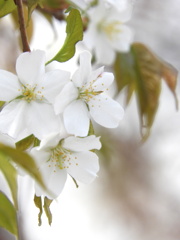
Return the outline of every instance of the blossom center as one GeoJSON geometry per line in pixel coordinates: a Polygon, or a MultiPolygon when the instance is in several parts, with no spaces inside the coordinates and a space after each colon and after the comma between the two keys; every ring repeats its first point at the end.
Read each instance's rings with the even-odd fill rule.
{"type": "MultiPolygon", "coordinates": [[[[75,164],[73,165],[78,166],[77,159],[77,158],[71,151],[64,148],[63,148],[60,143],[57,147],[52,150],[51,156],[49,160],[48,159],[49,167],[53,166],[62,170],[65,169],[67,169],[71,166],[69,165],[75,164]]],[[[54,172],[56,172],[55,169],[54,172]]]]}
{"type": "Polygon", "coordinates": [[[97,80],[93,80],[92,83],[91,81],[88,87],[81,86],[83,87],[81,88],[79,94],[79,98],[85,101],[85,102],[89,102],[90,100],[94,99],[94,97],[102,93],[104,91],[97,91],[93,88],[97,87],[94,85],[94,82],[97,80]]]}
{"type": "Polygon", "coordinates": [[[103,21],[103,23],[102,21],[99,25],[99,29],[102,31],[112,40],[114,35],[120,32],[121,31],[119,27],[122,24],[118,21],[114,21],[109,23],[103,21]]]}
{"type": "MultiPolygon", "coordinates": [[[[37,84],[33,86],[29,85],[31,84],[27,84],[24,86],[23,84],[22,89],[19,89],[17,90],[22,92],[22,94],[17,98],[20,98],[26,100],[28,102],[35,101],[33,100],[38,100],[42,101],[44,97],[44,96],[41,91],[42,90],[37,90],[37,84]]],[[[44,89],[44,87],[41,87],[41,89],[44,89]]]]}

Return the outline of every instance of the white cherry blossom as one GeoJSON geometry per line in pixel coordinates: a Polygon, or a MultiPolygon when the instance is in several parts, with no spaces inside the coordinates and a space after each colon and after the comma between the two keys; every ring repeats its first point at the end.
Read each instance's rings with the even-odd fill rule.
{"type": "Polygon", "coordinates": [[[73,134],[77,136],[87,136],[89,128],[90,120],[91,118],[99,124],[105,127],[110,128],[114,128],[118,126],[120,120],[122,119],[124,111],[123,110],[119,103],[110,98],[105,92],[112,83],[114,79],[113,73],[104,72],[104,67],[99,68],[93,71],[91,65],[91,53],[85,51],[80,54],[80,68],[76,71],[72,77],[72,81],[70,81],[63,87],[61,92],[56,98],[55,102],[54,107],[56,114],[63,113],[64,124],[66,129],[69,134],[73,134]]]}
{"type": "Polygon", "coordinates": [[[18,58],[16,62],[16,69],[17,75],[4,70],[0,70],[0,100],[7,102],[0,113],[0,130],[14,138],[20,139],[29,135],[33,134],[40,139],[49,132],[60,131],[60,123],[59,118],[55,115],[52,103],[62,87],[70,77],[70,73],[62,70],[56,70],[45,72],[45,52],[38,50],[35,51],[22,53],[18,58]]]}
{"type": "Polygon", "coordinates": [[[101,149],[101,144],[99,138],[93,135],[83,138],[71,136],[64,138],[60,137],[60,135],[56,133],[53,133],[41,141],[40,146],[32,149],[31,153],[35,160],[38,167],[38,170],[43,178],[44,182],[51,193],[45,192],[36,182],[35,187],[36,195],[39,196],[43,195],[50,198],[54,198],[58,197],[62,190],[65,184],[68,174],[76,180],[86,184],[91,183],[96,177],[99,170],[99,166],[98,159],[97,155],[90,150],[97,149],[101,149]]]}
{"type": "Polygon", "coordinates": [[[113,63],[115,59],[116,52],[127,52],[129,49],[133,39],[133,35],[132,31],[125,23],[130,19],[132,11],[132,4],[123,4],[117,8],[111,3],[108,7],[104,1],[100,1],[98,5],[88,10],[87,13],[89,17],[89,22],[87,30],[84,36],[84,41],[88,48],[94,51],[95,56],[98,63],[109,65],[113,63]]]}

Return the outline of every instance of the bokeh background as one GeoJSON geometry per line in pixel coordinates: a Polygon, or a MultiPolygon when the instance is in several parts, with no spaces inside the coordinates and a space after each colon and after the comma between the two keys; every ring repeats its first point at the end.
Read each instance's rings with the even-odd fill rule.
{"type": "MultiPolygon", "coordinates": [[[[125,109],[125,115],[118,129],[111,131],[97,128],[98,134],[102,136],[103,147],[100,157],[101,170],[97,179],[93,184],[87,186],[80,183],[77,190],[72,180],[68,179],[64,190],[60,196],[52,205],[53,222],[51,227],[47,224],[47,220],[44,216],[42,226],[38,227],[37,215],[38,211],[33,203],[33,185],[28,177],[19,179],[19,197],[21,204],[19,218],[21,229],[21,240],[47,240],[51,239],[58,240],[69,240],[73,238],[81,240],[133,240],[180,240],[180,234],[180,117],[180,112],[176,111],[174,99],[167,87],[163,82],[159,107],[155,121],[149,138],[143,145],[140,141],[139,120],[135,96],[131,101],[130,105],[125,109]]],[[[132,18],[129,24],[135,32],[135,41],[144,43],[160,57],[174,66],[178,71],[180,67],[180,7],[179,0],[150,0],[135,0],[132,18]]],[[[65,37],[65,25],[54,19],[54,32],[48,22],[39,14],[34,11],[33,16],[35,20],[34,29],[34,36],[31,42],[31,49],[45,49],[49,60],[60,47],[65,37]]],[[[18,32],[14,31],[10,17],[0,19],[0,67],[10,71],[14,71],[15,60],[19,53],[17,38],[18,32]]],[[[72,71],[76,69],[77,55],[65,64],[51,63],[55,66],[72,71]]],[[[13,239],[13,237],[0,229],[0,240],[13,239]]],[[[122,91],[117,100],[124,106],[124,96],[122,91]]],[[[178,99],[180,87],[178,82],[177,93],[178,99]]],[[[0,186],[5,188],[4,182],[0,181],[0,186]]],[[[82,49],[80,43],[78,49],[82,49]]]]}

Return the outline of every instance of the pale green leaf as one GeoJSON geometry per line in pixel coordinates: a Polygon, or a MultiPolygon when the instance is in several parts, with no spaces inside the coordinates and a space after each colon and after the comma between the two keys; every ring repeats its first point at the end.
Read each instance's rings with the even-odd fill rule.
{"type": "Polygon", "coordinates": [[[35,136],[33,135],[31,135],[17,142],[16,143],[16,148],[19,150],[24,151],[26,150],[32,146],[33,146],[35,140],[35,136]]]}
{"type": "Polygon", "coordinates": [[[0,101],[0,108],[4,106],[3,105],[6,103],[4,101],[0,101]]]}
{"type": "Polygon", "coordinates": [[[44,206],[43,206],[47,217],[48,219],[49,225],[51,225],[52,221],[52,215],[50,210],[50,206],[53,200],[52,199],[48,199],[46,196],[44,199],[44,206]]]}
{"type": "Polygon", "coordinates": [[[14,204],[16,208],[17,209],[18,209],[17,192],[17,187],[18,189],[17,182],[17,173],[15,169],[11,163],[10,163],[5,155],[1,154],[0,155],[0,172],[1,170],[6,179],[8,183],[9,187],[10,188],[14,203],[14,204]]]}
{"type": "Polygon", "coordinates": [[[39,197],[35,195],[34,196],[34,202],[37,208],[39,208],[38,221],[38,225],[41,226],[42,222],[41,217],[43,212],[42,205],[42,201],[41,197],[39,197]]]}
{"type": "Polygon", "coordinates": [[[13,0],[0,0],[0,18],[3,17],[8,14],[15,10],[16,6],[13,0]]]}
{"type": "Polygon", "coordinates": [[[0,144],[0,152],[11,158],[12,162],[13,161],[29,173],[45,190],[46,188],[44,184],[41,176],[37,170],[37,167],[32,157],[26,153],[21,151],[17,149],[14,149],[10,147],[6,146],[2,144],[0,144]]]}
{"type": "Polygon", "coordinates": [[[13,234],[17,236],[18,234],[17,220],[16,211],[13,205],[4,193],[0,191],[0,227],[1,227],[5,229],[13,234]]]}
{"type": "Polygon", "coordinates": [[[64,44],[60,50],[54,58],[50,60],[47,64],[55,60],[60,62],[64,62],[68,60],[74,56],[75,52],[75,44],[83,39],[83,25],[80,13],[79,12],[77,9],[72,9],[69,14],[67,18],[67,22],[66,31],[67,35],[64,44]]]}

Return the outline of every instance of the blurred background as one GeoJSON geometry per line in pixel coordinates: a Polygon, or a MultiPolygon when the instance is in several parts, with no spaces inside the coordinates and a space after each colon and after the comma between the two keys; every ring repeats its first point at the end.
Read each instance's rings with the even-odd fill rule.
{"type": "MultiPolygon", "coordinates": [[[[150,137],[143,145],[140,140],[139,120],[135,97],[131,100],[131,104],[125,109],[125,116],[118,129],[109,131],[97,128],[98,135],[102,135],[101,139],[104,145],[100,157],[100,168],[99,176],[93,184],[87,186],[80,183],[78,190],[69,178],[61,195],[52,205],[53,222],[50,228],[47,222],[47,218],[43,217],[43,224],[39,228],[37,217],[38,211],[33,203],[33,186],[28,177],[19,179],[19,197],[21,204],[19,219],[21,226],[21,240],[40,240],[59,239],[68,240],[73,238],[81,240],[110,240],[160,240],[180,240],[180,234],[180,117],[180,113],[176,111],[173,97],[166,85],[162,83],[162,90],[159,107],[150,137]]],[[[135,31],[135,41],[144,43],[160,57],[171,64],[178,70],[180,69],[180,25],[180,7],[179,0],[150,1],[144,0],[135,0],[132,18],[129,24],[135,31]]],[[[39,14],[34,12],[32,17],[36,20],[34,26],[34,35],[31,42],[31,49],[40,49],[47,50],[49,60],[62,44],[65,37],[65,25],[54,19],[55,34],[48,22],[39,14]]],[[[15,60],[19,53],[18,43],[16,39],[18,32],[14,31],[11,21],[8,16],[0,20],[0,67],[10,71],[14,71],[15,60]]],[[[64,64],[51,63],[63,69],[69,69],[73,72],[76,67],[77,53],[75,58],[64,64]]],[[[0,230],[0,240],[9,240],[13,237],[0,230]]],[[[122,92],[118,97],[119,102],[124,106],[124,96],[122,92]]],[[[179,83],[177,84],[177,94],[179,99],[179,83]]]]}

